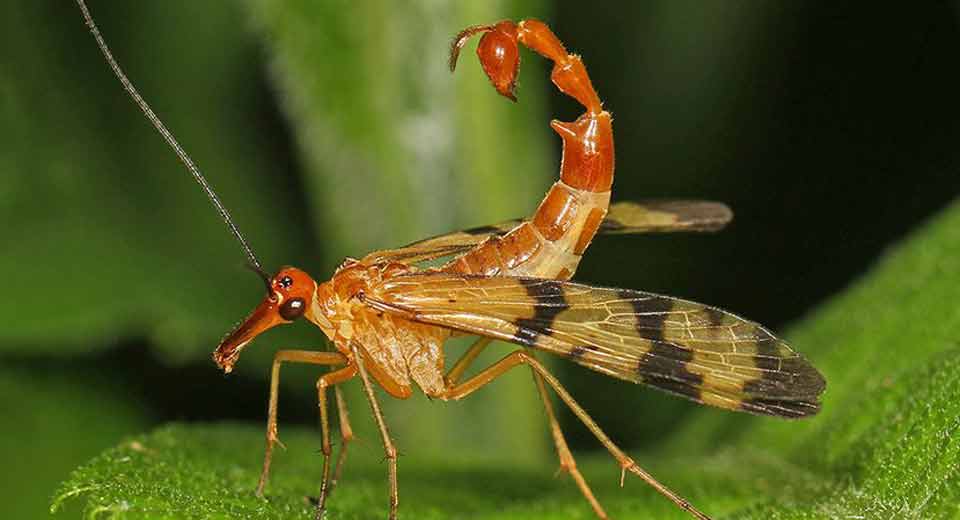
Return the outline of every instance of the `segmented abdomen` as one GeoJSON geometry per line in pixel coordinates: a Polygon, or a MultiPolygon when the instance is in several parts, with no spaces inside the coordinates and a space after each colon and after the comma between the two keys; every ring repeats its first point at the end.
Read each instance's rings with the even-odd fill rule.
{"type": "Polygon", "coordinates": [[[551,121],[551,126],[563,139],[563,149],[560,178],[551,188],[532,217],[501,237],[492,237],[440,269],[445,271],[470,274],[524,276],[567,280],[574,274],[582,254],[590,243],[606,214],[614,172],[614,150],[611,115],[602,106],[579,56],[568,54],[554,34],[542,22],[527,20],[515,25],[503,22],[495,27],[500,38],[513,38],[555,62],[551,76],[553,83],[563,92],[578,100],[588,110],[574,122],[551,121]]]}
{"type": "Polygon", "coordinates": [[[595,234],[606,213],[610,195],[609,191],[593,192],[572,188],[561,180],[552,186],[534,216],[501,237],[492,237],[447,265],[442,270],[467,274],[524,276],[557,279],[569,279],[575,272],[583,253],[595,234]]]}

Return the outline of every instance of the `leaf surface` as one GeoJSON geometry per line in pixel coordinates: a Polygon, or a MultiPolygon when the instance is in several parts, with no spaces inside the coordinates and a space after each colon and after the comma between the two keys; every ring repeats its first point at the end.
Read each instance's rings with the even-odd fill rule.
{"type": "MultiPolygon", "coordinates": [[[[638,461],[697,505],[718,518],[757,519],[876,518],[954,518],[958,515],[960,434],[960,308],[954,304],[960,291],[960,205],[953,205],[893,250],[861,280],[798,324],[787,335],[825,373],[828,383],[823,412],[812,420],[786,422],[701,409],[668,438],[661,449],[638,454],[638,461]]],[[[267,517],[309,518],[309,507],[302,499],[315,491],[320,460],[315,455],[316,435],[297,433],[289,451],[281,454],[270,502],[258,502],[249,491],[256,482],[262,438],[259,429],[234,425],[196,426],[172,425],[136,440],[153,451],[136,452],[128,441],[77,470],[57,495],[63,497],[81,489],[90,510],[126,507],[122,519],[183,514],[193,503],[212,516],[242,513],[267,517]],[[212,484],[210,489],[194,486],[193,481],[212,484]]],[[[492,463],[497,454],[476,454],[468,461],[461,454],[438,464],[428,448],[400,438],[400,446],[413,445],[400,462],[402,512],[417,518],[443,518],[455,512],[469,518],[590,518],[592,513],[569,482],[549,480],[547,467],[538,471],[492,463]]],[[[600,454],[581,456],[588,479],[616,518],[686,518],[674,506],[630,478],[626,490],[615,489],[616,465],[600,454]]],[[[361,464],[331,499],[331,518],[377,518],[384,513],[386,488],[381,465],[367,469],[361,464]]],[[[380,452],[374,438],[351,450],[380,452]]]]}

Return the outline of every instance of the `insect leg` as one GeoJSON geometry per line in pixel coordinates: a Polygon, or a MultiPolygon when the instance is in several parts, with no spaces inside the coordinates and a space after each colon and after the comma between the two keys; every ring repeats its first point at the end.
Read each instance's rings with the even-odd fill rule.
{"type": "Polygon", "coordinates": [[[326,499],[330,491],[330,460],[332,452],[329,436],[329,425],[327,399],[327,388],[353,378],[357,372],[356,365],[351,364],[345,367],[332,371],[320,377],[317,382],[318,400],[320,415],[322,442],[321,448],[324,455],[324,460],[320,492],[317,505],[317,519],[322,518],[326,499]]]}
{"type": "MultiPolygon", "coordinates": [[[[561,471],[569,472],[599,518],[606,519],[607,515],[595,497],[576,465],[575,459],[569,449],[554,413],[553,407],[541,376],[535,371],[531,371],[544,405],[560,462],[561,471]]],[[[455,385],[466,370],[476,359],[486,346],[490,344],[492,339],[488,337],[479,337],[471,346],[458,360],[444,378],[447,388],[455,385]]]]}
{"type": "Polygon", "coordinates": [[[698,510],[686,500],[662,484],[641,468],[610,439],[587,413],[572,397],[555,377],[539,362],[524,351],[515,351],[482,371],[469,380],[448,389],[439,397],[458,400],[467,396],[516,366],[526,364],[543,378],[571,410],[584,424],[619,463],[623,471],[631,471],[678,506],[700,520],[711,520],[708,516],[698,510]]]}
{"type": "Polygon", "coordinates": [[[338,411],[339,419],[339,427],[341,435],[341,446],[334,472],[329,489],[328,494],[332,492],[340,480],[342,472],[342,468],[346,457],[348,443],[352,441],[354,437],[351,426],[345,400],[339,386],[334,387],[338,411]]]}
{"type": "Polygon", "coordinates": [[[599,518],[604,519],[608,517],[584,478],[577,468],[575,460],[567,444],[554,411],[542,377],[536,370],[532,370],[532,375],[545,408],[560,463],[560,471],[564,471],[569,473],[599,518]]]}
{"type": "Polygon", "coordinates": [[[388,475],[390,490],[390,509],[388,519],[396,520],[398,508],[397,452],[390,435],[368,374],[364,366],[363,357],[356,345],[352,345],[354,356],[363,385],[364,390],[371,408],[374,418],[380,431],[385,452],[385,458],[388,464],[388,475]]]}
{"type": "Polygon", "coordinates": [[[280,365],[284,362],[302,363],[324,365],[339,365],[346,364],[347,360],[343,355],[333,352],[323,352],[300,350],[280,350],[275,354],[272,368],[266,437],[266,447],[262,471],[255,495],[262,497],[264,488],[268,479],[274,443],[283,446],[278,437],[276,416],[277,416],[278,393],[280,365]]]}
{"type": "Polygon", "coordinates": [[[455,385],[469,366],[473,363],[483,350],[492,342],[491,338],[480,336],[457,361],[444,378],[445,384],[449,387],[455,385]]]}

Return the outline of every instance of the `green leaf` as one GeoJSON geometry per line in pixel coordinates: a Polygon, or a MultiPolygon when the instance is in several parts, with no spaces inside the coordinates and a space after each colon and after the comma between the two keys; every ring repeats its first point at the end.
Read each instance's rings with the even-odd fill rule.
{"type": "MultiPolygon", "coordinates": [[[[891,252],[859,282],[796,326],[788,336],[825,372],[828,382],[823,414],[811,420],[788,422],[705,409],[693,415],[665,446],[636,456],[659,478],[717,518],[758,519],[871,518],[954,518],[958,516],[960,453],[960,343],[960,308],[956,304],[960,278],[955,259],[960,258],[960,205],[953,206],[891,252]]],[[[56,505],[71,497],[83,496],[89,512],[109,512],[120,518],[150,518],[187,516],[270,518],[309,518],[311,508],[304,498],[315,494],[320,461],[316,455],[316,433],[286,432],[289,450],[278,455],[268,501],[254,499],[251,490],[257,479],[262,431],[248,426],[224,425],[169,426],[108,451],[76,471],[57,494],[56,505]]],[[[412,439],[400,439],[400,447],[409,446],[400,462],[402,512],[411,518],[446,518],[453,514],[471,518],[590,518],[592,514],[571,483],[548,479],[549,468],[529,469],[495,453],[449,454],[443,458],[412,439]]],[[[330,501],[330,518],[376,518],[384,515],[386,502],[383,465],[375,463],[379,450],[374,436],[350,448],[357,465],[349,465],[343,482],[330,501]]],[[[687,518],[683,513],[633,478],[623,491],[615,488],[616,465],[604,455],[580,456],[586,475],[613,517],[622,518],[687,518]]]]}
{"type": "Polygon", "coordinates": [[[3,499],[0,503],[0,517],[22,520],[50,517],[45,512],[52,491],[63,479],[64,474],[112,445],[127,432],[144,429],[154,422],[144,410],[117,393],[110,381],[110,371],[105,368],[76,363],[66,366],[52,362],[40,363],[12,362],[0,362],[0,408],[3,412],[4,433],[0,438],[0,458],[4,465],[3,499]]]}
{"type": "MultiPolygon", "coordinates": [[[[216,518],[310,518],[313,510],[308,497],[316,497],[320,471],[317,435],[306,431],[280,432],[288,449],[276,454],[265,501],[252,494],[259,475],[260,451],[236,447],[262,447],[264,435],[259,428],[229,423],[203,426],[171,425],[111,449],[75,472],[61,488],[53,502],[54,509],[79,496],[86,501],[88,514],[120,518],[181,518],[186,516],[216,518]]],[[[442,459],[412,445],[399,460],[401,514],[411,519],[449,518],[454,515],[472,518],[592,518],[592,513],[569,480],[551,478],[553,468],[517,468],[504,456],[456,455],[442,459]]],[[[382,452],[373,438],[352,444],[343,478],[329,501],[329,518],[382,518],[387,505],[386,468],[381,459],[382,452]]],[[[614,517],[636,517],[637,507],[658,518],[677,515],[672,505],[657,497],[642,483],[628,479],[625,490],[618,487],[619,468],[609,458],[592,455],[581,459],[580,464],[614,517]]],[[[744,460],[732,451],[706,460],[681,459],[676,462],[701,469],[704,473],[680,478],[676,483],[698,489],[693,497],[720,496],[748,499],[752,487],[747,477],[735,471],[744,460]]],[[[773,474],[794,470],[762,455],[745,454],[757,473],[767,468],[773,474]]]]}

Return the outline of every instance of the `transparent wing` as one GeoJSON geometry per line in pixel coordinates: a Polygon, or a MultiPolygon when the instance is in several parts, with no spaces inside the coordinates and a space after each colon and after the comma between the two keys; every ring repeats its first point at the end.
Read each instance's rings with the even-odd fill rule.
{"type": "Polygon", "coordinates": [[[364,297],[369,306],[416,321],[500,339],[562,356],[593,370],[628,381],[646,384],[699,402],[727,409],[791,418],[813,415],[820,409],[819,396],[825,388],[825,380],[811,364],[765,328],[717,308],[665,296],[631,290],[595,287],[562,281],[526,278],[464,276],[437,272],[393,277],[364,297]]]}
{"type": "MultiPolygon", "coordinates": [[[[722,203],[699,201],[664,200],[660,201],[624,202],[612,204],[604,221],[599,228],[599,234],[627,234],[687,231],[716,231],[731,221],[733,212],[722,203]]],[[[399,248],[372,252],[363,261],[372,262],[389,260],[411,264],[461,254],[490,237],[503,235],[521,223],[524,219],[514,219],[492,225],[482,226],[436,236],[415,242],[399,248]]]]}
{"type": "Polygon", "coordinates": [[[515,219],[496,224],[477,227],[436,236],[421,240],[396,249],[376,251],[368,255],[363,261],[372,262],[387,260],[411,264],[459,254],[463,253],[490,237],[503,235],[521,223],[524,219],[515,219]]]}

